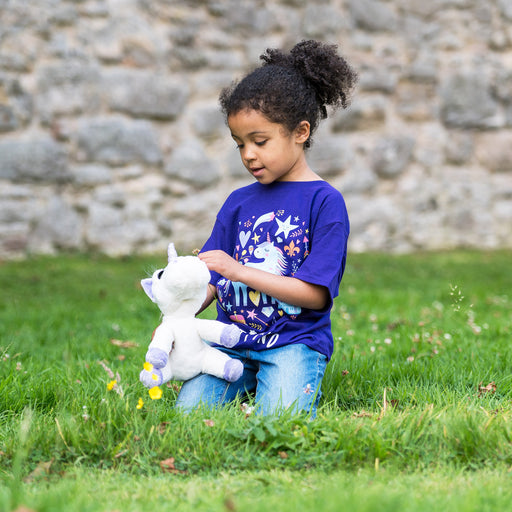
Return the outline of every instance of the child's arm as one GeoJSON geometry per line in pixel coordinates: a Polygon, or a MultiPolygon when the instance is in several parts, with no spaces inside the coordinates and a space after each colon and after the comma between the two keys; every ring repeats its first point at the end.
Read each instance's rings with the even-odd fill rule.
{"type": "Polygon", "coordinates": [[[309,309],[322,309],[328,303],[329,293],[326,287],[305,282],[293,277],[276,275],[254,268],[242,265],[222,250],[214,250],[198,254],[199,258],[206,263],[209,269],[217,272],[229,280],[241,282],[249,287],[264,293],[283,302],[309,309]]]}

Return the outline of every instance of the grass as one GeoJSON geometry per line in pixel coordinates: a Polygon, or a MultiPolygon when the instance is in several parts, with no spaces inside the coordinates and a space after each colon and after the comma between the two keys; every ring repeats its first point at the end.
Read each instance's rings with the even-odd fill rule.
{"type": "Polygon", "coordinates": [[[184,417],[172,409],[178,386],[165,387],[163,399],[153,402],[137,380],[149,338],[158,321],[158,311],[141,290],[138,281],[163,263],[160,257],[113,259],[85,254],[0,263],[0,511],[147,511],[156,509],[205,510],[338,510],[340,505],[351,510],[415,511],[448,509],[466,511],[507,510],[512,495],[509,482],[512,465],[512,378],[508,368],[511,359],[512,301],[511,251],[497,252],[457,252],[395,256],[379,254],[352,255],[333,314],[335,352],[326,372],[317,420],[288,415],[277,418],[246,417],[239,404],[215,411],[200,410],[184,417]],[[106,386],[114,379],[118,382],[110,392],[106,386]]]}

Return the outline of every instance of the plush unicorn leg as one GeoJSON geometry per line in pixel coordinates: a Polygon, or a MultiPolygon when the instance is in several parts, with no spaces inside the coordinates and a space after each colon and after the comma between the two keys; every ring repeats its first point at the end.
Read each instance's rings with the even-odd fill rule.
{"type": "Polygon", "coordinates": [[[233,324],[224,324],[215,320],[199,319],[195,319],[197,332],[202,340],[219,344],[227,348],[233,348],[238,342],[241,335],[241,330],[233,324]]]}
{"type": "MultiPolygon", "coordinates": [[[[200,360],[200,372],[209,374],[225,380],[229,382],[235,382],[240,378],[243,372],[243,364],[240,360],[232,358],[218,350],[205,344],[201,349],[200,360]]],[[[171,366],[172,359],[169,359],[166,365],[162,368],[157,368],[153,367],[149,370],[143,369],[140,374],[140,380],[145,387],[150,388],[166,383],[173,378],[172,365],[171,366]]]]}
{"type": "Polygon", "coordinates": [[[235,382],[241,377],[244,368],[243,364],[240,360],[232,358],[218,350],[208,346],[206,346],[203,351],[202,372],[212,375],[230,382],[235,382]]]}

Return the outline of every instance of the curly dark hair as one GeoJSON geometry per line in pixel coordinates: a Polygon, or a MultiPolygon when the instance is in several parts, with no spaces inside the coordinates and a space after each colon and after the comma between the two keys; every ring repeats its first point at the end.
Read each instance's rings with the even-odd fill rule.
{"type": "Polygon", "coordinates": [[[327,106],[346,108],[350,100],[350,95],[357,81],[357,74],[337,52],[337,46],[326,44],[313,40],[307,40],[296,44],[288,54],[278,49],[268,49],[259,57],[265,62],[239,81],[222,90],[220,96],[220,104],[226,119],[231,115],[246,109],[258,110],[272,122],[282,124],[291,133],[304,119],[310,123],[310,137],[304,144],[305,150],[311,146],[311,136],[316,129],[320,120],[327,117],[327,106]]]}

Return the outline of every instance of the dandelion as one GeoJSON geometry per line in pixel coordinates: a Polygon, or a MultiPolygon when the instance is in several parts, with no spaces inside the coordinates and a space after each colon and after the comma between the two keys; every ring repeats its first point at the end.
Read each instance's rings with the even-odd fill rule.
{"type": "Polygon", "coordinates": [[[155,386],[155,387],[149,389],[148,393],[149,393],[151,399],[153,400],[157,400],[161,398],[163,393],[160,387],[159,386],[155,386]]]}
{"type": "Polygon", "coordinates": [[[146,371],[151,372],[153,369],[153,365],[151,363],[147,362],[145,362],[143,366],[143,369],[146,371]]]}
{"type": "Polygon", "coordinates": [[[142,408],[144,404],[143,398],[139,397],[138,402],[136,407],[138,410],[142,409],[142,408]]]}
{"type": "Polygon", "coordinates": [[[107,373],[111,380],[107,384],[107,391],[114,391],[121,396],[125,395],[121,386],[120,387],[121,378],[118,372],[114,373],[103,361],[98,361],[98,365],[99,363],[107,373]]]}

